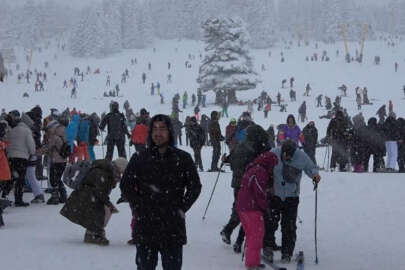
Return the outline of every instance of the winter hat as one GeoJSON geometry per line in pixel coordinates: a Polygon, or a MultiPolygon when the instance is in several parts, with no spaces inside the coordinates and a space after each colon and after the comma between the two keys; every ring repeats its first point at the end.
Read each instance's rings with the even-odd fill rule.
{"type": "Polygon", "coordinates": [[[114,167],[118,169],[118,170],[121,174],[124,173],[125,170],[128,164],[128,162],[125,158],[121,157],[118,158],[112,162],[114,167]]]}
{"type": "Polygon", "coordinates": [[[145,108],[142,108],[140,111],[141,116],[143,116],[149,114],[145,108]]]}
{"type": "Polygon", "coordinates": [[[230,122],[232,123],[236,123],[236,119],[234,118],[232,118],[230,122]]]}
{"type": "Polygon", "coordinates": [[[52,108],[51,111],[51,116],[55,117],[55,118],[59,116],[60,116],[60,111],[59,113],[58,109],[52,108]]]}
{"type": "Polygon", "coordinates": [[[251,143],[254,150],[257,154],[259,154],[270,149],[269,142],[269,137],[267,133],[261,126],[257,125],[250,125],[246,130],[246,142],[251,143]]]}
{"type": "Polygon", "coordinates": [[[286,153],[287,156],[292,158],[297,148],[297,144],[292,140],[288,139],[284,141],[281,148],[281,155],[283,155],[283,153],[286,153]]]}
{"type": "Polygon", "coordinates": [[[13,110],[9,112],[9,114],[12,118],[14,120],[19,120],[20,118],[20,114],[18,110],[13,110]]]}

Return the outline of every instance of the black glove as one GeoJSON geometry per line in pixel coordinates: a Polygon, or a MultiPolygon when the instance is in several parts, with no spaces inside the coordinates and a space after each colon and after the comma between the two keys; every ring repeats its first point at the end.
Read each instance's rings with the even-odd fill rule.
{"type": "Polygon", "coordinates": [[[116,204],[125,203],[129,201],[123,197],[121,197],[117,200],[116,204]]]}
{"type": "Polygon", "coordinates": [[[131,139],[129,142],[129,146],[133,146],[134,144],[131,139]]]}

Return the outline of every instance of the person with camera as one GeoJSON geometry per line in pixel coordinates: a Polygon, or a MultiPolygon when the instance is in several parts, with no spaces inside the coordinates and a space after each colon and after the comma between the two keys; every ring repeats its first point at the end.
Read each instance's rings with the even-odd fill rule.
{"type": "MultiPolygon", "coordinates": [[[[294,251],[296,238],[296,222],[299,202],[300,188],[300,184],[303,171],[317,185],[321,178],[317,167],[304,151],[297,149],[297,144],[293,141],[288,139],[283,142],[282,146],[271,150],[278,157],[278,163],[274,168],[273,173],[274,183],[273,188],[270,192],[272,195],[269,202],[269,211],[270,219],[265,221],[271,223],[266,225],[266,235],[275,241],[275,233],[278,228],[278,223],[281,221],[282,242],[281,249],[281,258],[283,262],[290,262],[294,251]]],[[[263,255],[268,261],[273,261],[273,253],[270,247],[263,248],[263,255]]]]}

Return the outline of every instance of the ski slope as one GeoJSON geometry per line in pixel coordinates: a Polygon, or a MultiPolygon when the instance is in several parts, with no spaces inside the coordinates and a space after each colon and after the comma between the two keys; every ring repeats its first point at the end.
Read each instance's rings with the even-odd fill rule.
{"type": "MultiPolygon", "coordinates": [[[[203,52],[203,44],[199,42],[184,41],[161,41],[155,44],[156,51],[151,49],[126,51],[104,59],[76,59],[52,45],[41,53],[34,52],[30,68],[48,72],[48,80],[45,84],[45,92],[35,93],[33,84],[16,83],[16,73],[4,84],[0,84],[0,108],[27,111],[37,104],[41,105],[46,116],[51,108],[58,108],[61,112],[66,106],[90,113],[107,111],[111,98],[103,98],[103,92],[111,89],[121,81],[121,75],[127,67],[131,76],[126,84],[120,84],[120,98],[113,98],[120,102],[120,109],[127,98],[135,112],[144,107],[152,114],[171,112],[171,99],[175,93],[183,94],[187,89],[191,104],[191,93],[196,93],[199,61],[199,54],[203,52]],[[70,80],[75,66],[85,71],[88,65],[93,70],[100,68],[101,74],[85,76],[83,83],[78,77],[78,99],[70,99],[70,89],[63,89],[63,80],[70,80]],[[165,104],[160,106],[160,96],[150,96],[150,83],[161,83],[161,90],[165,98],[165,104]],[[111,87],[105,87],[107,73],[111,76],[111,87]],[[143,85],[141,79],[142,72],[147,73],[147,83],[143,85]],[[171,72],[173,83],[167,83],[167,76],[171,72]],[[131,58],[137,58],[137,65],[130,65],[131,58]],[[192,64],[192,69],[185,68],[185,60],[192,64]],[[22,98],[23,92],[29,92],[30,98],[22,98]],[[188,54],[195,55],[195,60],[188,60],[188,54]],[[49,61],[49,69],[44,68],[44,61],[49,61]],[[150,61],[153,70],[148,71],[147,66],[150,61]],[[171,71],[167,67],[167,62],[171,62],[171,71]]],[[[318,249],[319,265],[314,265],[314,194],[311,180],[303,176],[299,212],[302,223],[298,223],[296,251],[305,250],[305,269],[368,269],[405,269],[405,238],[402,233],[405,220],[405,203],[403,199],[403,184],[404,178],[403,174],[333,173],[321,171],[322,178],[318,193],[318,249]]],[[[270,50],[256,50],[252,51],[257,71],[262,82],[257,89],[236,94],[242,100],[255,99],[263,89],[270,94],[274,101],[279,90],[288,104],[288,113],[280,113],[275,105],[265,121],[262,112],[253,112],[254,120],[265,128],[272,124],[284,123],[289,113],[297,114],[299,105],[306,99],[308,120],[315,120],[319,133],[319,138],[323,138],[329,120],[319,120],[318,116],[326,113],[325,108],[315,108],[315,97],[321,93],[333,98],[340,93],[337,87],[344,83],[348,86],[348,97],[342,99],[342,104],[352,116],[358,112],[354,92],[356,86],[367,87],[372,106],[363,106],[362,111],[366,119],[374,115],[380,106],[392,99],[397,116],[405,116],[405,103],[403,90],[405,65],[403,52],[405,48],[402,42],[394,48],[388,48],[383,41],[366,42],[364,64],[344,62],[343,44],[329,45],[319,44],[318,50],[313,43],[308,47],[287,49],[281,44],[270,50]],[[290,104],[288,94],[289,88],[280,89],[282,79],[288,79],[294,75],[298,101],[290,104]],[[306,62],[305,57],[317,52],[319,57],[324,49],[328,51],[331,62],[306,62]],[[307,83],[312,86],[311,97],[302,97],[307,83]],[[374,55],[380,55],[383,60],[380,66],[373,65],[374,55]],[[394,73],[394,62],[399,62],[399,71],[394,73]],[[287,61],[280,64],[280,51],[287,61]],[[336,57],[336,49],[340,49],[340,56],[336,57]],[[267,71],[259,69],[263,63],[267,71]]],[[[126,244],[130,236],[130,211],[127,204],[119,204],[120,213],[113,216],[106,230],[110,245],[103,247],[82,244],[84,229],[68,221],[58,213],[62,206],[32,205],[27,208],[7,208],[4,217],[7,226],[0,229],[0,249],[2,268],[8,270],[41,269],[135,269],[135,248],[126,244]]],[[[184,249],[183,270],[224,270],[245,269],[241,256],[234,254],[231,246],[226,245],[220,240],[219,232],[228,220],[232,207],[231,173],[221,174],[205,222],[202,217],[216,178],[216,173],[202,172],[200,176],[203,187],[200,198],[187,214],[188,245],[184,249]]],[[[207,97],[208,108],[201,108],[201,114],[221,109],[213,104],[214,95],[210,92],[207,97]]],[[[204,168],[208,170],[211,160],[211,147],[204,147],[202,152],[204,168]]],[[[238,117],[248,106],[232,105],[228,111],[231,117],[238,117]]],[[[28,68],[22,48],[17,50],[17,60],[23,71],[28,68]]],[[[318,165],[323,165],[325,147],[317,151],[318,165]]],[[[181,120],[194,112],[190,105],[180,116],[181,120]]],[[[119,196],[119,190],[115,189],[111,195],[113,203],[119,196]]],[[[230,119],[220,119],[223,132],[230,119]]],[[[358,45],[350,42],[349,47],[353,54],[358,45]]],[[[97,147],[97,157],[102,158],[102,148],[97,147]]],[[[32,200],[32,194],[25,193],[25,200],[32,200]]],[[[295,269],[295,263],[284,265],[289,269],[295,269]]],[[[302,129],[307,122],[299,124],[302,129]]],[[[185,150],[191,152],[190,148],[183,146],[185,150]]],[[[276,260],[281,256],[276,253],[276,260]]]]}

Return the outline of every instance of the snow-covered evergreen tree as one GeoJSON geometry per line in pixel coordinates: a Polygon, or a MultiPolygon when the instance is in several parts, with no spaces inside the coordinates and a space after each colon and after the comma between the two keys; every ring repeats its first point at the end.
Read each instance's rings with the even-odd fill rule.
{"type": "Polygon", "coordinates": [[[121,20],[120,7],[118,1],[114,0],[103,0],[103,16],[102,20],[104,27],[105,35],[103,36],[104,40],[104,45],[103,50],[105,55],[118,52],[122,49],[121,32],[121,20]]]}
{"type": "Polygon", "coordinates": [[[83,10],[79,20],[75,27],[74,31],[71,35],[69,42],[69,46],[71,54],[76,57],[100,57],[105,56],[105,39],[104,37],[106,34],[104,27],[103,16],[103,11],[100,6],[94,5],[83,10]]]}
{"type": "Polygon", "coordinates": [[[228,96],[228,100],[232,102],[236,101],[235,91],[254,89],[259,82],[257,75],[253,69],[252,57],[249,54],[249,49],[248,45],[249,39],[245,24],[241,19],[233,18],[214,18],[206,21],[202,25],[204,36],[204,40],[206,44],[204,57],[201,65],[199,69],[199,75],[197,80],[202,91],[206,92],[211,90],[216,92],[222,90],[226,92],[228,96]]]}
{"type": "Polygon", "coordinates": [[[275,6],[273,0],[249,0],[250,3],[246,3],[248,8],[246,8],[247,12],[247,18],[248,30],[251,38],[250,45],[254,48],[269,48],[275,43],[276,39],[276,35],[275,31],[276,27],[275,12],[275,6]]]}
{"type": "MultiPolygon", "coordinates": [[[[341,27],[344,23],[346,25],[342,16],[340,5],[340,0],[323,0],[322,7],[322,20],[323,24],[322,35],[322,41],[329,43],[333,43],[339,40],[342,40],[342,34],[341,27]]],[[[345,31],[347,34],[347,28],[345,25],[345,31]]]]}
{"type": "Polygon", "coordinates": [[[33,49],[38,46],[41,39],[40,16],[38,7],[34,3],[33,1],[28,1],[24,4],[23,8],[19,9],[19,17],[24,19],[18,21],[18,43],[22,46],[28,49],[33,49]]]}
{"type": "Polygon", "coordinates": [[[122,37],[122,44],[123,48],[127,49],[131,49],[136,48],[137,38],[138,40],[138,34],[137,30],[138,28],[137,24],[136,7],[136,2],[132,0],[126,0],[122,2],[121,8],[122,24],[122,31],[121,29],[122,37]]]}

